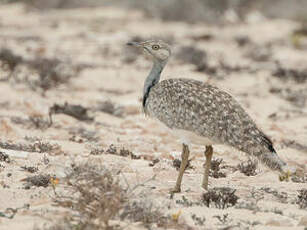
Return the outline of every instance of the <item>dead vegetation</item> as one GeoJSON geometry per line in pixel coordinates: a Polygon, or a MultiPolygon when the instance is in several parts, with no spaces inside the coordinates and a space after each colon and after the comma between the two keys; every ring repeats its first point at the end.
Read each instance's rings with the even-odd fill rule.
{"type": "Polygon", "coordinates": [[[287,147],[297,149],[297,150],[307,152],[307,145],[296,142],[298,141],[293,140],[285,139],[287,140],[283,140],[282,143],[283,144],[287,147]]]}
{"type": "Polygon", "coordinates": [[[257,161],[254,161],[249,159],[247,162],[243,162],[238,164],[237,167],[237,168],[239,171],[247,176],[254,176],[258,173],[256,171],[257,169],[257,165],[258,167],[257,161]]]}
{"type": "Polygon", "coordinates": [[[226,173],[221,171],[220,170],[224,168],[226,167],[222,166],[223,162],[224,163],[222,158],[214,158],[213,160],[212,158],[211,164],[211,168],[209,172],[209,176],[216,178],[224,178],[226,177],[226,173]]]}
{"type": "Polygon", "coordinates": [[[10,163],[11,161],[11,160],[8,154],[5,153],[0,151],[0,160],[1,162],[10,163]]]}
{"type": "Polygon", "coordinates": [[[296,202],[299,206],[302,209],[306,209],[307,207],[307,189],[302,189],[298,191],[299,193],[297,197],[297,201],[296,202]]]}
{"type": "Polygon", "coordinates": [[[21,169],[30,173],[34,173],[38,171],[38,167],[30,166],[21,166],[21,169]]]}
{"type": "Polygon", "coordinates": [[[297,183],[307,183],[307,173],[302,173],[304,174],[300,175],[295,174],[291,176],[291,181],[297,183]]]}
{"type": "Polygon", "coordinates": [[[202,226],[205,224],[206,220],[206,218],[204,217],[200,217],[195,214],[192,214],[191,217],[193,220],[195,224],[195,225],[202,226]]]}
{"type": "Polygon", "coordinates": [[[71,211],[69,215],[49,229],[75,229],[76,227],[81,230],[90,229],[96,230],[100,229],[122,229],[118,225],[114,224],[114,220],[140,222],[148,228],[155,226],[165,228],[169,226],[180,227],[175,229],[183,229],[177,223],[172,221],[169,217],[163,215],[159,207],[154,207],[150,200],[142,200],[139,196],[134,194],[134,190],[137,186],[131,189],[129,187],[125,189],[120,185],[119,180],[117,176],[118,172],[113,172],[101,166],[86,163],[78,166],[74,166],[66,178],[67,184],[65,195],[57,195],[54,202],[59,206],[66,208],[71,211]]]}
{"type": "Polygon", "coordinates": [[[96,131],[88,130],[82,127],[74,127],[69,129],[69,134],[73,136],[70,139],[70,141],[79,142],[79,143],[83,143],[84,141],[85,140],[89,142],[98,142],[99,140],[99,139],[98,135],[96,131]]]}
{"type": "Polygon", "coordinates": [[[290,80],[296,83],[303,83],[307,81],[307,69],[301,69],[303,70],[288,68],[284,67],[279,63],[277,63],[276,69],[273,73],[273,75],[281,80],[286,81],[290,81],[290,80]]]}
{"type": "Polygon", "coordinates": [[[277,198],[278,201],[282,203],[288,203],[288,199],[289,197],[287,193],[285,192],[278,191],[274,189],[267,187],[263,188],[261,188],[260,191],[265,191],[267,193],[272,195],[277,198]]]}
{"type": "Polygon", "coordinates": [[[55,144],[51,144],[47,142],[40,141],[36,141],[34,144],[22,143],[13,143],[9,141],[0,141],[0,147],[4,149],[7,149],[20,151],[33,152],[46,153],[59,152],[61,151],[61,147],[59,145],[55,144]]]}
{"type": "Polygon", "coordinates": [[[51,108],[50,106],[49,111],[50,122],[51,124],[53,123],[52,116],[55,114],[63,114],[74,117],[75,118],[81,121],[93,121],[93,117],[90,117],[88,114],[88,109],[80,105],[74,105],[68,104],[67,102],[63,105],[54,104],[51,108]]]}
{"type": "Polygon", "coordinates": [[[50,123],[49,119],[44,119],[44,117],[40,116],[30,116],[27,118],[25,118],[13,116],[12,118],[11,116],[11,121],[16,124],[20,125],[27,129],[39,129],[44,130],[50,127],[50,123]]]}
{"type": "Polygon", "coordinates": [[[16,84],[24,84],[34,91],[40,91],[44,95],[47,90],[57,87],[62,84],[68,83],[70,79],[77,76],[81,70],[90,66],[78,64],[79,65],[73,65],[70,60],[61,60],[56,58],[52,58],[38,57],[28,60],[22,57],[15,54],[9,49],[5,48],[5,49],[0,50],[0,61],[1,65],[7,74],[6,80],[10,79],[16,84]],[[21,74],[21,72],[26,72],[26,74],[21,74]]]}
{"type": "Polygon", "coordinates": [[[290,87],[288,88],[282,88],[272,87],[270,90],[270,92],[278,95],[289,102],[293,105],[299,108],[304,108],[307,103],[307,88],[298,89],[294,89],[290,87]]]}
{"type": "Polygon", "coordinates": [[[39,175],[31,176],[24,179],[21,181],[25,182],[24,189],[29,189],[33,186],[40,187],[48,187],[48,186],[50,183],[51,176],[47,174],[41,174],[39,175]]]}
{"type": "Polygon", "coordinates": [[[217,188],[209,189],[209,191],[203,194],[202,198],[202,202],[208,207],[215,207],[221,209],[223,209],[234,206],[239,198],[237,195],[235,195],[236,190],[226,187],[220,187],[222,188],[217,188]]]}
{"type": "Polygon", "coordinates": [[[249,46],[246,49],[244,55],[245,57],[250,59],[256,62],[269,62],[272,56],[272,48],[271,44],[260,45],[250,42],[248,42],[249,46]]]}
{"type": "Polygon", "coordinates": [[[110,171],[104,168],[87,164],[74,167],[71,173],[66,176],[68,187],[67,189],[71,195],[66,195],[62,197],[57,197],[55,201],[57,205],[70,209],[79,215],[71,215],[67,221],[74,223],[78,226],[78,229],[108,229],[110,220],[114,219],[119,212],[126,201],[127,198],[125,190],[121,188],[119,182],[110,171]]]}
{"type": "Polygon", "coordinates": [[[18,64],[22,62],[22,57],[14,54],[12,51],[6,48],[2,48],[0,51],[0,66],[3,72],[7,74],[6,75],[4,78],[0,78],[0,80],[8,80],[12,73],[15,69],[18,64]]]}
{"type": "Polygon", "coordinates": [[[155,207],[151,201],[147,200],[143,200],[139,201],[135,201],[129,202],[128,203],[124,208],[120,216],[121,220],[128,219],[134,222],[141,222],[143,223],[145,227],[150,228],[151,224],[156,224],[158,228],[159,227],[165,227],[169,224],[167,222],[169,221],[167,217],[163,215],[160,209],[162,208],[158,207],[155,207]]]}
{"type": "Polygon", "coordinates": [[[107,154],[111,154],[120,156],[125,157],[130,157],[132,159],[140,159],[141,157],[136,155],[132,152],[130,150],[126,149],[123,147],[120,149],[118,149],[115,145],[111,144],[105,152],[107,154]]]}

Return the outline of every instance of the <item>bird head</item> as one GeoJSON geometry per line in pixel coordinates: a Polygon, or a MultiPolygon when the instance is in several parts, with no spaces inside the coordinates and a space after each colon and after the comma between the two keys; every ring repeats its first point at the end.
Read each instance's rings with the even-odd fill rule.
{"type": "Polygon", "coordinates": [[[134,46],[142,49],[145,54],[146,55],[150,57],[153,61],[157,61],[161,63],[166,63],[171,54],[171,51],[169,45],[164,42],[160,40],[148,40],[150,41],[140,42],[131,42],[127,43],[127,45],[134,46]]]}

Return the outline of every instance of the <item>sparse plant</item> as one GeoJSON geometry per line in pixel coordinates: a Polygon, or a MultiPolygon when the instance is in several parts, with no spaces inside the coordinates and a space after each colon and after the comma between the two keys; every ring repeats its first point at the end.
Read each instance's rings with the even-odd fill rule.
{"type": "Polygon", "coordinates": [[[244,162],[237,165],[237,167],[239,171],[247,176],[253,176],[257,174],[256,170],[257,168],[257,162],[255,161],[253,161],[249,159],[247,162],[244,162]]]}
{"type": "Polygon", "coordinates": [[[44,142],[40,140],[38,142],[37,140],[34,144],[22,143],[13,143],[10,141],[0,141],[0,148],[14,150],[20,151],[35,152],[43,153],[48,152],[48,153],[53,152],[61,151],[61,147],[57,144],[51,144],[47,142],[44,142]]]}
{"type": "Polygon", "coordinates": [[[196,202],[188,200],[185,196],[184,197],[183,195],[181,200],[176,200],[176,204],[178,204],[182,205],[186,207],[190,207],[196,205],[202,205],[202,203],[200,202],[196,202]]]}
{"type": "Polygon", "coordinates": [[[296,183],[307,183],[307,175],[306,173],[302,175],[293,175],[291,176],[291,180],[296,183]]]}
{"type": "Polygon", "coordinates": [[[95,148],[91,150],[90,153],[92,155],[100,155],[104,153],[104,149],[99,148],[95,148]]]}
{"type": "Polygon", "coordinates": [[[34,128],[35,129],[39,129],[43,130],[48,128],[49,126],[50,128],[50,123],[48,119],[45,119],[41,116],[29,116],[28,118],[14,117],[16,116],[12,117],[11,116],[11,121],[16,124],[21,125],[28,129],[34,128]]]}
{"type": "Polygon", "coordinates": [[[162,214],[160,210],[160,207],[155,207],[152,202],[144,200],[140,200],[142,201],[136,201],[128,202],[128,203],[124,208],[120,216],[121,219],[129,219],[135,222],[142,222],[145,226],[150,227],[150,225],[154,224],[155,223],[159,227],[164,226],[166,225],[168,221],[167,217],[162,214]]]}
{"type": "Polygon", "coordinates": [[[217,218],[220,222],[220,223],[224,225],[228,223],[233,219],[229,218],[229,214],[227,213],[222,215],[216,215],[212,217],[217,218]]]}
{"type": "Polygon", "coordinates": [[[11,160],[8,154],[4,153],[5,152],[0,152],[0,161],[8,163],[12,162],[11,161],[11,160]]]}
{"type": "Polygon", "coordinates": [[[299,194],[298,194],[296,203],[298,204],[301,209],[306,209],[307,207],[307,189],[301,189],[300,191],[299,189],[299,194]]]}
{"type": "Polygon", "coordinates": [[[53,123],[52,116],[55,114],[65,114],[69,116],[71,116],[81,121],[93,121],[93,117],[90,117],[88,114],[88,108],[86,108],[81,105],[76,105],[68,104],[67,102],[63,104],[65,105],[60,105],[55,103],[52,107],[49,108],[49,113],[50,125],[54,124],[53,123]]]}
{"type": "Polygon", "coordinates": [[[40,187],[47,187],[50,183],[51,176],[48,174],[41,174],[39,175],[31,176],[24,179],[22,181],[26,182],[25,186],[24,187],[25,189],[29,189],[33,186],[40,187]]]}
{"type": "Polygon", "coordinates": [[[237,195],[235,195],[236,190],[226,187],[222,187],[220,188],[215,188],[211,189],[207,192],[203,194],[202,198],[202,202],[208,207],[214,206],[215,207],[220,209],[224,209],[229,207],[234,206],[239,198],[237,195]]]}
{"type": "Polygon", "coordinates": [[[195,224],[196,225],[203,226],[205,224],[206,218],[204,217],[199,217],[195,214],[192,214],[191,216],[195,224]]]}
{"type": "Polygon", "coordinates": [[[38,171],[38,167],[28,166],[23,166],[20,168],[28,172],[33,173],[37,172],[38,171]]]}
{"type": "Polygon", "coordinates": [[[287,203],[288,201],[288,194],[285,192],[280,192],[276,190],[269,187],[264,187],[266,188],[262,188],[259,190],[265,191],[267,193],[271,194],[277,198],[279,202],[280,201],[282,203],[287,203]]]}
{"type": "Polygon", "coordinates": [[[98,142],[99,140],[99,138],[96,131],[88,130],[82,127],[74,128],[76,127],[69,129],[69,134],[73,135],[72,140],[76,141],[77,138],[75,137],[80,137],[85,140],[91,142],[98,142]]]}
{"type": "Polygon", "coordinates": [[[105,153],[110,154],[117,155],[125,157],[129,157],[130,155],[131,159],[140,159],[141,157],[136,155],[131,151],[127,149],[123,148],[125,147],[122,148],[118,151],[117,147],[115,145],[111,144],[105,152],[105,153]]]}
{"type": "Polygon", "coordinates": [[[87,164],[74,167],[72,171],[67,176],[67,181],[68,181],[70,196],[57,197],[55,201],[59,206],[69,207],[79,215],[72,215],[70,221],[73,223],[77,223],[80,229],[108,229],[109,225],[109,221],[113,219],[119,212],[121,210],[127,199],[125,190],[121,188],[119,182],[110,171],[103,167],[87,164]]]}
{"type": "Polygon", "coordinates": [[[146,199],[144,200],[134,194],[135,191],[139,184],[130,189],[130,185],[125,189],[121,186],[117,177],[118,172],[115,173],[101,166],[86,163],[78,166],[73,165],[71,172],[67,175],[66,180],[68,186],[66,190],[69,192],[64,195],[56,195],[55,200],[56,204],[62,207],[71,209],[72,213],[58,224],[54,225],[52,229],[61,229],[96,230],[119,229],[110,223],[111,220],[115,220],[119,218],[123,221],[126,220],[142,222],[145,226],[149,228],[154,224],[161,228],[173,227],[177,229],[188,229],[171,220],[160,211],[161,207],[156,206],[150,201],[146,199]]]}
{"type": "Polygon", "coordinates": [[[225,173],[220,171],[221,167],[222,169],[221,164],[223,163],[223,159],[221,158],[214,158],[213,160],[212,158],[211,164],[211,168],[209,172],[209,175],[215,178],[225,178],[226,176],[226,174],[225,173]]]}

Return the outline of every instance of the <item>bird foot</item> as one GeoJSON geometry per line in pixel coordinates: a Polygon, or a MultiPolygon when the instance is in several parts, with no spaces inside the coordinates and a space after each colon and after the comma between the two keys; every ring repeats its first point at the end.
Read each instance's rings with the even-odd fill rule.
{"type": "Polygon", "coordinates": [[[180,193],[181,192],[181,188],[176,186],[175,188],[174,186],[174,188],[170,190],[170,194],[180,193]]]}

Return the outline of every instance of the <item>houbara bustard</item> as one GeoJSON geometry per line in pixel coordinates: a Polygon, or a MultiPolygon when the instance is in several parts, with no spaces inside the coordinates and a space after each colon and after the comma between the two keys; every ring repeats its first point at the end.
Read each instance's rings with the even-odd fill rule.
{"type": "Polygon", "coordinates": [[[143,42],[130,42],[126,45],[131,45],[142,49],[146,55],[150,56],[153,61],[153,66],[144,84],[142,105],[146,115],[156,118],[168,127],[182,139],[183,144],[182,159],[175,187],[171,192],[180,192],[182,179],[189,157],[189,150],[188,143],[194,143],[201,144],[206,146],[205,155],[206,161],[202,183],[203,189],[208,189],[208,179],[213,151],[212,144],[226,144],[257,158],[269,168],[280,172],[283,178],[289,177],[290,171],[286,163],[280,159],[274,149],[271,141],[256,125],[250,117],[233,97],[227,93],[213,86],[200,81],[189,79],[180,78],[176,79],[169,79],[159,82],[161,73],[167,62],[171,54],[170,46],[161,40],[151,40],[143,42]]]}

